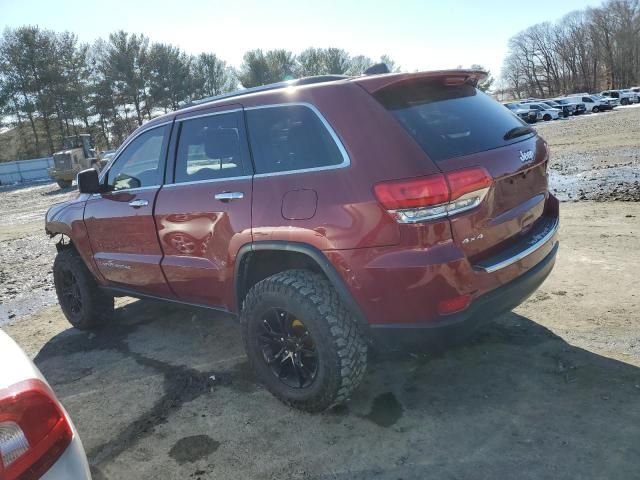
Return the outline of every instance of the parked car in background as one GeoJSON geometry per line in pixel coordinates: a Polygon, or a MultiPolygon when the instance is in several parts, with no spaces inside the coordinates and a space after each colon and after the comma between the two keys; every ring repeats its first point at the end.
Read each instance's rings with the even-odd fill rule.
{"type": "Polygon", "coordinates": [[[535,130],[475,86],[487,76],[481,71],[451,70],[347,77],[321,76],[257,87],[211,98],[147,122],[129,137],[104,173],[91,169],[78,174],[79,196],[48,209],[45,228],[50,236],[63,235],[53,267],[54,282],[61,309],[72,325],[82,329],[109,328],[115,296],[151,297],[237,313],[248,359],[257,379],[287,405],[315,413],[346,401],[364,378],[369,342],[388,342],[401,349],[403,342],[469,335],[475,326],[517,306],[539,287],[552,270],[558,248],[559,202],[548,190],[549,148],[535,130]]]}
{"type": "Polygon", "coordinates": [[[640,93],[637,92],[632,89],[624,89],[623,88],[622,93],[627,94],[629,95],[631,99],[631,103],[639,103],[640,101],[640,93]]]}
{"type": "Polygon", "coordinates": [[[553,100],[558,103],[564,105],[573,105],[575,110],[574,109],[573,115],[579,115],[586,112],[586,106],[584,102],[578,101],[570,100],[566,98],[554,98],[553,100]]]}
{"type": "Polygon", "coordinates": [[[604,103],[601,104],[602,109],[607,110],[611,110],[618,106],[619,106],[619,100],[615,98],[610,97],[606,97],[602,95],[598,94],[590,94],[591,97],[600,101],[604,103]]]}
{"type": "Polygon", "coordinates": [[[57,480],[82,480],[91,478],[86,456],[78,434],[71,420],[40,372],[18,345],[5,332],[0,329],[0,479],[5,480],[30,479],[57,480]]]}
{"type": "Polygon", "coordinates": [[[536,110],[533,110],[526,107],[519,103],[507,103],[503,105],[512,112],[512,113],[528,123],[535,123],[543,118],[542,114],[536,110]]]}
{"type": "Polygon", "coordinates": [[[628,105],[633,102],[633,98],[630,93],[626,93],[620,90],[607,90],[600,93],[602,96],[618,99],[621,105],[628,105]]]}
{"type": "Polygon", "coordinates": [[[577,94],[564,97],[569,100],[578,103],[584,103],[587,112],[597,113],[601,111],[607,110],[612,108],[607,100],[603,99],[596,98],[588,94],[577,94]]]}
{"type": "Polygon", "coordinates": [[[557,108],[552,107],[546,104],[539,102],[525,102],[521,105],[524,107],[529,107],[529,109],[539,111],[542,115],[542,120],[547,121],[559,119],[562,116],[564,116],[562,110],[557,108]]]}
{"type": "Polygon", "coordinates": [[[561,104],[553,100],[547,99],[538,100],[538,102],[545,104],[553,108],[561,109],[565,118],[574,114],[575,110],[575,105],[569,104],[561,104]]]}

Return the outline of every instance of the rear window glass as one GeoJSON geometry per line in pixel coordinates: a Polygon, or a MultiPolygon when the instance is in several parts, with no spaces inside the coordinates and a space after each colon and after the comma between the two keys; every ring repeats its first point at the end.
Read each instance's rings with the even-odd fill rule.
{"type": "Polygon", "coordinates": [[[515,128],[527,125],[502,105],[471,85],[445,86],[436,81],[427,81],[400,87],[385,89],[375,95],[387,110],[391,112],[408,133],[412,136],[432,160],[439,161],[497,148],[532,137],[533,133],[505,141],[505,134],[515,128]]]}
{"type": "Polygon", "coordinates": [[[291,171],[315,168],[329,167],[341,164],[344,159],[339,149],[328,130],[318,116],[308,107],[301,105],[285,105],[247,110],[246,115],[250,141],[257,174],[291,171]]]}

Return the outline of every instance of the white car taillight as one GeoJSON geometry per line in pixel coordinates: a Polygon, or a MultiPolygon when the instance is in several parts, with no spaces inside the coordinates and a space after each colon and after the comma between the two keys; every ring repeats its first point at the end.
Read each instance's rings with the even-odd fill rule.
{"type": "Polygon", "coordinates": [[[378,200],[396,219],[400,223],[414,223],[432,220],[460,213],[477,207],[485,197],[493,180],[483,167],[475,167],[427,177],[379,183],[374,186],[374,192],[378,200]]]}
{"type": "Polygon", "coordinates": [[[62,409],[51,390],[40,380],[30,379],[0,391],[0,479],[5,480],[34,480],[39,478],[50,468],[66,449],[73,437],[71,427],[62,409]]]}

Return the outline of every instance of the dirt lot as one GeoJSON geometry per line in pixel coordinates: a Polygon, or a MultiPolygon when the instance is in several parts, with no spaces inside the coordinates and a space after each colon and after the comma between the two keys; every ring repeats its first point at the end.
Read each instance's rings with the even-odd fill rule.
{"type": "MultiPolygon", "coordinates": [[[[113,326],[91,335],[69,328],[54,301],[49,270],[55,250],[43,234],[41,218],[46,206],[70,194],[46,185],[0,190],[0,274],[2,302],[0,325],[30,353],[57,392],[79,428],[96,479],[144,478],[405,479],[444,478],[640,478],[640,291],[636,285],[640,262],[640,203],[609,201],[565,202],[562,206],[561,248],[554,272],[538,292],[518,309],[482,329],[467,343],[442,351],[372,355],[365,383],[347,406],[323,415],[304,415],[283,406],[255,382],[246,364],[235,319],[207,311],[121,298],[113,326]]],[[[640,148],[640,108],[632,108],[537,126],[551,145],[554,158],[552,182],[566,198],[610,200],[637,186],[640,148]],[[625,177],[611,185],[610,179],[620,174],[625,177]]]]}
{"type": "Polygon", "coordinates": [[[550,179],[555,193],[562,200],[590,200],[605,201],[609,200],[640,201],[640,103],[595,115],[585,115],[565,120],[535,124],[536,128],[552,147],[553,161],[551,167],[550,179]]]}

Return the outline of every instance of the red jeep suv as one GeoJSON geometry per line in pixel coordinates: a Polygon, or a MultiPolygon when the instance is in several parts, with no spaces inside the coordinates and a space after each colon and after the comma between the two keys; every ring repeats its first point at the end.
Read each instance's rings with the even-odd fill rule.
{"type": "Polygon", "coordinates": [[[50,236],[61,235],[54,267],[55,286],[61,307],[72,325],[85,330],[104,324],[113,313],[113,296],[151,297],[239,314],[247,356],[258,378],[278,399],[303,410],[320,411],[346,400],[364,377],[369,339],[393,339],[396,333],[441,332],[453,327],[459,334],[518,305],[542,283],[552,269],[557,251],[558,200],[548,192],[548,150],[546,142],[511,112],[475,87],[484,72],[456,70],[417,73],[314,77],[241,91],[205,100],[148,122],[126,140],[101,174],[91,169],[78,174],[79,196],[49,209],[45,228],[50,236]]]}

